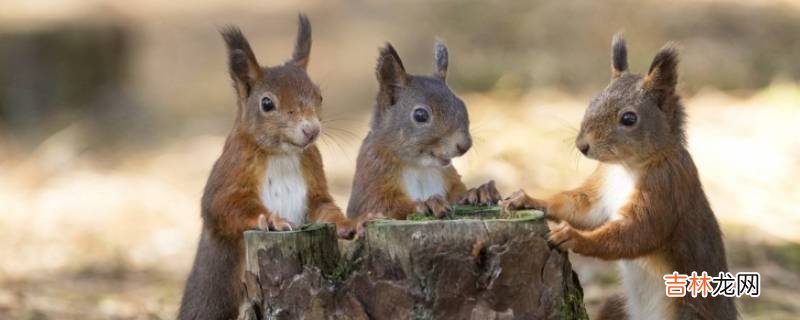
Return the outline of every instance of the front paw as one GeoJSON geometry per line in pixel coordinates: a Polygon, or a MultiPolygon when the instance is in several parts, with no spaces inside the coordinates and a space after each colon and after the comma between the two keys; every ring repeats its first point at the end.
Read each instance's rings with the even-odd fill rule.
{"type": "Polygon", "coordinates": [[[359,218],[357,226],[357,234],[359,237],[363,236],[364,232],[367,222],[374,220],[390,219],[381,213],[368,213],[359,218]]]}
{"type": "Polygon", "coordinates": [[[574,249],[577,236],[577,232],[566,222],[562,222],[551,230],[548,236],[548,242],[552,245],[564,251],[574,249]]]}
{"type": "Polygon", "coordinates": [[[451,212],[452,208],[449,203],[444,197],[440,195],[436,195],[431,197],[426,200],[417,203],[417,212],[427,215],[432,215],[438,218],[442,218],[451,212]]]}
{"type": "Polygon", "coordinates": [[[512,194],[504,200],[499,201],[499,204],[502,208],[504,212],[508,212],[516,210],[527,209],[531,209],[544,210],[545,208],[544,203],[538,200],[532,198],[526,194],[524,190],[520,189],[512,194]]]}
{"type": "Polygon", "coordinates": [[[458,203],[462,205],[493,205],[497,203],[501,199],[501,195],[496,188],[494,180],[490,180],[490,181],[476,188],[469,189],[466,194],[462,196],[458,203]]]}
{"type": "Polygon", "coordinates": [[[358,221],[349,219],[345,219],[336,223],[336,229],[338,238],[348,240],[353,239],[357,231],[358,225],[358,221]]]}
{"type": "Polygon", "coordinates": [[[264,213],[259,216],[258,223],[259,229],[266,231],[292,231],[293,229],[292,225],[286,220],[282,218],[276,214],[270,214],[268,218],[264,213]]]}

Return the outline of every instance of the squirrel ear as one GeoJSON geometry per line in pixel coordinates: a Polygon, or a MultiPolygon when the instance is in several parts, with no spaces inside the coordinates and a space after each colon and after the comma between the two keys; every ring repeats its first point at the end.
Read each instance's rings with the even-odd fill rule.
{"type": "Polygon", "coordinates": [[[622,32],[617,32],[619,33],[615,34],[612,40],[612,78],[619,78],[622,74],[628,70],[627,51],[626,44],[622,32]]]}
{"type": "Polygon", "coordinates": [[[677,74],[678,54],[674,43],[667,43],[656,55],[645,78],[642,86],[644,89],[653,91],[657,93],[659,97],[663,98],[674,93],[677,83],[677,74]]]}
{"type": "Polygon", "coordinates": [[[380,49],[380,52],[376,69],[376,75],[382,90],[389,90],[391,93],[395,89],[406,85],[407,79],[407,75],[401,60],[398,54],[391,44],[387,43],[385,47],[380,49]]]}
{"type": "Polygon", "coordinates": [[[443,41],[438,39],[434,46],[434,71],[433,75],[439,78],[444,81],[446,80],[446,76],[449,62],[448,55],[448,50],[443,41]]]}
{"type": "Polygon", "coordinates": [[[262,71],[248,42],[241,30],[234,26],[227,26],[220,31],[222,36],[226,43],[229,57],[229,70],[237,91],[243,96],[248,96],[254,82],[262,77],[262,71]]]}
{"type": "Polygon", "coordinates": [[[307,17],[303,14],[299,14],[299,19],[298,32],[293,54],[291,62],[295,64],[298,68],[306,69],[309,61],[310,52],[312,40],[311,39],[311,26],[307,17]]]}

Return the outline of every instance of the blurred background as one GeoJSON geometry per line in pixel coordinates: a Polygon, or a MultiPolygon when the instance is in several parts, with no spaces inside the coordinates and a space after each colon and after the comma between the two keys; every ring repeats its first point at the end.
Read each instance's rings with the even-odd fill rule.
{"type": "MultiPolygon", "coordinates": [[[[345,208],[358,147],[365,133],[377,87],[373,72],[378,47],[391,40],[411,73],[431,73],[433,39],[444,38],[450,49],[449,83],[468,104],[476,147],[454,163],[470,186],[493,178],[504,195],[521,188],[541,197],[579,184],[596,165],[576,153],[573,143],[586,104],[609,82],[610,38],[618,30],[625,30],[632,71],[645,72],[655,52],[670,39],[681,46],[680,85],[689,114],[689,143],[707,193],[724,230],[732,271],[759,271],[762,277],[762,297],[737,299],[746,319],[791,319],[800,313],[800,84],[800,3],[793,1],[414,1],[390,3],[383,1],[242,2],[207,0],[180,2],[154,1],[2,0],[0,15],[0,319],[174,319],[185,278],[192,262],[200,228],[199,201],[206,178],[232,124],[235,106],[223,43],[217,29],[226,24],[238,24],[248,36],[261,63],[274,66],[290,58],[299,10],[307,13],[314,28],[309,74],[323,89],[326,136],[319,142],[334,195],[345,208]]],[[[573,256],[591,313],[609,293],[620,290],[615,264],[573,256]]]]}

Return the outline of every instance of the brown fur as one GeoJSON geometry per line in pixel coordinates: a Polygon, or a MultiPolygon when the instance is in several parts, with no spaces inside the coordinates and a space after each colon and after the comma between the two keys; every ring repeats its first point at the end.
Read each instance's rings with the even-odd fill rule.
{"type": "MultiPolygon", "coordinates": [[[[508,209],[527,207],[544,209],[550,219],[566,221],[551,232],[550,241],[564,249],[570,249],[579,254],[607,260],[637,259],[656,272],[675,271],[684,274],[707,271],[710,276],[728,270],[721,231],[701,185],[697,170],[686,147],[684,125],[686,113],[674,88],[677,82],[677,54],[671,45],[658,52],[647,75],[643,76],[627,73],[627,62],[618,54],[626,52],[621,37],[614,37],[611,84],[592,102],[586,112],[576,144],[581,151],[589,157],[601,161],[598,169],[578,188],[560,193],[543,200],[532,198],[519,191],[501,204],[508,209]],[[609,165],[621,165],[635,176],[634,189],[616,215],[618,219],[598,219],[590,214],[601,198],[602,187],[607,180],[609,165]],[[623,126],[621,116],[626,112],[635,112],[639,119],[635,125],[623,126]]],[[[735,319],[737,314],[733,299],[725,297],[690,298],[671,299],[670,311],[673,319],[735,319]]],[[[600,319],[616,319],[623,299],[612,297],[602,309],[600,319]]]]}
{"type": "Polygon", "coordinates": [[[387,44],[381,51],[376,70],[376,74],[380,87],[371,124],[371,129],[361,146],[357,161],[352,191],[347,212],[350,218],[359,217],[367,213],[380,213],[390,218],[401,219],[414,212],[422,212],[440,216],[446,214],[451,208],[450,204],[460,200],[465,203],[490,203],[499,200],[499,195],[492,182],[468,191],[455,168],[450,163],[450,159],[460,156],[468,150],[472,143],[469,131],[469,121],[465,105],[449,88],[446,83],[448,60],[447,48],[439,41],[434,48],[434,68],[432,76],[420,76],[407,74],[399,56],[392,46],[387,44]],[[411,166],[433,168],[442,175],[444,194],[434,195],[427,199],[417,201],[409,196],[402,179],[403,170],[411,166]],[[422,106],[430,114],[429,122],[420,123],[413,119],[413,113],[422,106]]]}
{"type": "Polygon", "coordinates": [[[598,313],[593,319],[598,320],[625,320],[629,318],[626,313],[625,308],[625,300],[623,295],[615,294],[610,297],[602,304],[598,313]]]}
{"type": "Polygon", "coordinates": [[[244,245],[242,232],[259,227],[259,217],[263,214],[270,222],[273,229],[284,230],[292,226],[280,217],[281,212],[270,212],[262,202],[260,194],[267,170],[267,159],[278,154],[299,153],[300,167],[307,189],[307,221],[327,221],[336,223],[340,237],[352,237],[355,231],[355,222],[348,220],[334,202],[328,191],[320,154],[313,142],[320,127],[308,124],[308,119],[316,119],[320,113],[321,98],[318,87],[312,83],[305,72],[311,40],[308,20],[301,15],[297,42],[292,60],[283,65],[266,68],[259,66],[247,41],[238,29],[230,26],[221,32],[228,46],[231,74],[237,94],[238,109],[234,127],[227,139],[220,158],[215,163],[206,185],[202,200],[203,226],[194,264],[186,285],[178,319],[231,319],[236,317],[242,296],[241,282],[244,245]],[[268,111],[262,110],[262,100],[265,96],[274,101],[275,108],[268,111]]]}
{"type": "Polygon", "coordinates": [[[437,213],[447,211],[449,203],[453,203],[467,191],[465,185],[461,182],[461,178],[454,167],[450,166],[442,169],[447,191],[446,199],[433,198],[421,203],[414,202],[406,193],[402,184],[401,172],[403,164],[391,151],[375,145],[368,135],[363,144],[356,163],[357,168],[348,209],[348,216],[353,219],[364,213],[377,212],[393,219],[405,219],[407,215],[427,207],[429,212],[437,213]]]}

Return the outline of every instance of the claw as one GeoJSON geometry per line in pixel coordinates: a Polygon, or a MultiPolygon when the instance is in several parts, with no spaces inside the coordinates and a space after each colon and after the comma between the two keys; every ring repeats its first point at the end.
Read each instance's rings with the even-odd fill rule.
{"type": "Polygon", "coordinates": [[[272,231],[293,231],[292,224],[287,221],[283,219],[277,214],[271,214],[267,221],[268,229],[272,231]]]}
{"type": "Polygon", "coordinates": [[[547,237],[548,243],[562,250],[568,250],[573,248],[575,243],[573,238],[572,229],[570,225],[566,222],[562,222],[556,227],[551,230],[547,237]]]}

